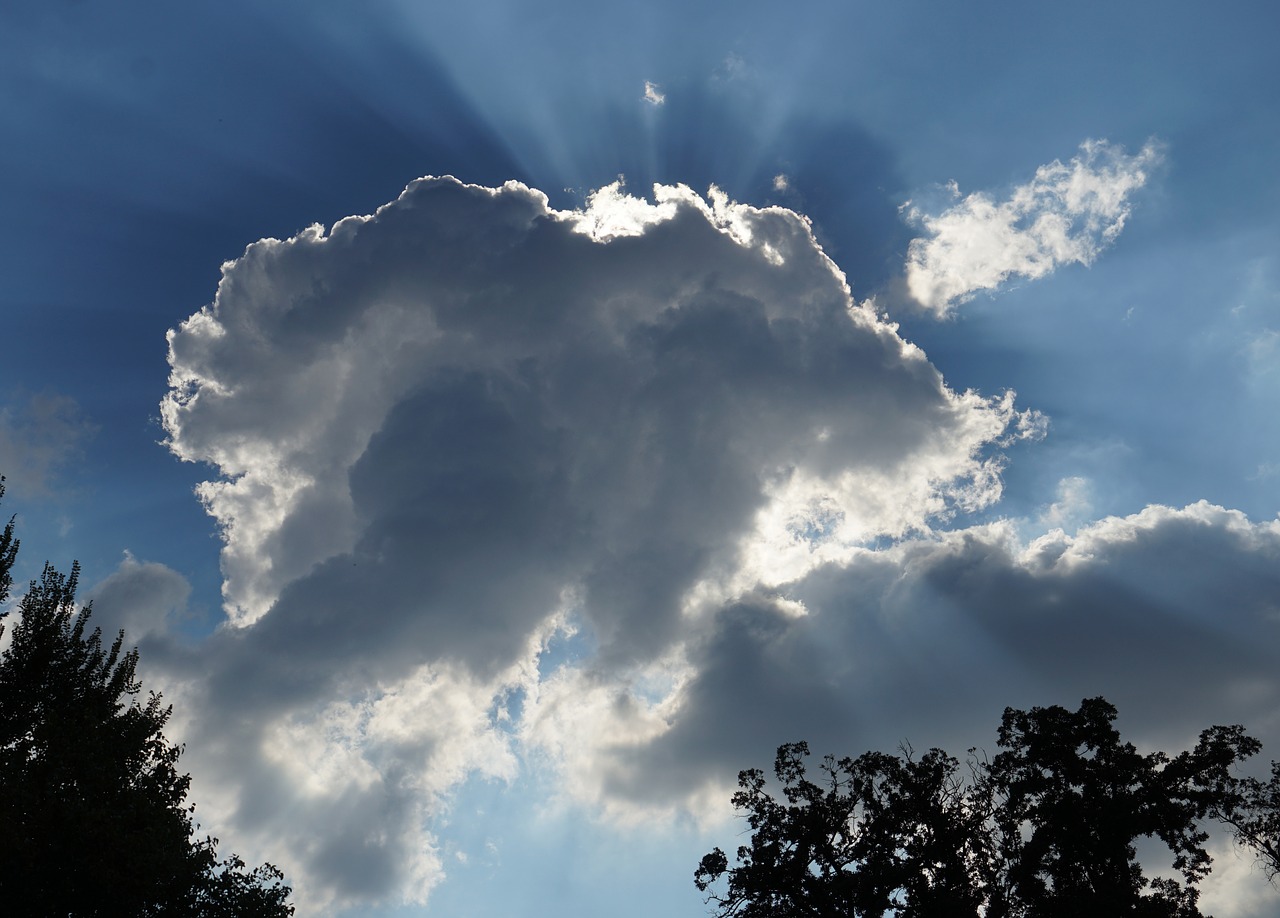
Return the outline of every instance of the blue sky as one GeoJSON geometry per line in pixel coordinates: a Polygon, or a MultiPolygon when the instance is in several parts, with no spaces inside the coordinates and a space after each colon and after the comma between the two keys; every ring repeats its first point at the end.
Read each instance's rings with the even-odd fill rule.
{"type": "MultiPolygon", "coordinates": [[[[700,854],[735,838],[726,804],[737,769],[767,763],[778,743],[804,738],[821,751],[990,744],[1001,709],[1107,694],[1137,741],[1181,747],[1208,723],[1243,722],[1280,758],[1277,579],[1280,466],[1280,121],[1272,101],[1278,14],[1267,4],[793,4],[414,3],[82,3],[11,3],[0,16],[0,278],[7,355],[0,367],[0,464],[24,544],[19,578],[79,558],[104,624],[123,624],[142,649],[144,678],[174,701],[199,814],[236,850],[286,867],[307,913],[427,915],[704,914],[690,877],[700,854]]],[[[1220,918],[1274,911],[1247,860],[1224,847],[1211,903],[1220,918]]]]}

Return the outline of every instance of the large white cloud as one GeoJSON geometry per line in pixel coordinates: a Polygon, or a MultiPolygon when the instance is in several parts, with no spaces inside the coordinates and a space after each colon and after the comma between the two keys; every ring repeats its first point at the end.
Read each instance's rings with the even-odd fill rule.
{"type": "MultiPolygon", "coordinates": [[[[897,539],[999,498],[1000,445],[1040,431],[1038,418],[1015,410],[1011,396],[952,392],[922,354],[868,307],[860,306],[796,213],[736,205],[715,190],[705,199],[683,187],[656,187],[652,204],[612,186],[594,194],[584,212],[553,211],[543,194],[514,183],[488,189],[435,178],[419,180],[375,214],[253,245],[225,267],[215,301],[171,333],[172,392],[161,408],[172,451],[186,460],[211,462],[221,474],[199,490],[222,529],[227,627],[206,643],[197,663],[173,649],[172,689],[202,725],[187,741],[198,780],[219,788],[206,811],[277,848],[311,893],[336,903],[424,893],[441,869],[424,827],[441,793],[472,771],[507,777],[513,747],[551,749],[549,704],[558,688],[587,677],[627,704],[619,685],[658,696],[687,678],[688,647],[716,623],[716,609],[886,538],[897,539]],[[543,648],[577,629],[574,670],[538,675],[543,648]],[[525,700],[525,716],[508,713],[503,698],[525,700]]],[[[640,708],[613,731],[632,745],[655,725],[640,708]]]]}
{"type": "MultiPolygon", "coordinates": [[[[255,244],[225,269],[215,301],[170,334],[173,388],[162,409],[173,451],[221,472],[200,493],[222,527],[227,625],[196,648],[153,633],[146,655],[176,705],[204,815],[252,854],[282,861],[312,911],[424,897],[443,874],[447,846],[438,835],[451,795],[468,777],[517,782],[528,763],[559,778],[562,800],[620,820],[724,817],[732,775],[797,737],[838,753],[895,747],[901,739],[959,750],[989,740],[1003,706],[1063,703],[1102,693],[1120,705],[1127,734],[1156,745],[1179,746],[1209,723],[1242,721],[1266,739],[1276,737],[1280,529],[1207,504],[1147,510],[1023,541],[1027,521],[952,528],[999,497],[1003,445],[1043,433],[1043,418],[1015,409],[1012,396],[951,392],[925,356],[852,295],[799,216],[660,186],[649,203],[610,185],[578,212],[553,211],[540,193],[514,183],[495,190],[424,178],[374,215],[255,244]]],[[[1040,527],[1078,520],[1088,509],[1082,482],[1068,481],[1040,527]]],[[[117,586],[163,573],[128,562],[117,586]]]]}
{"type": "MultiPolygon", "coordinates": [[[[373,217],[342,220],[327,235],[317,226],[288,241],[263,240],[226,267],[216,301],[171,334],[172,394],[162,407],[172,449],[183,458],[213,462],[224,476],[201,487],[202,497],[224,528],[227,605],[233,623],[250,624],[323,562],[355,550],[385,564],[399,548],[456,553],[455,562],[510,551],[502,580],[532,562],[528,575],[557,597],[564,586],[614,578],[610,565],[673,554],[676,591],[709,571],[736,572],[743,538],[755,530],[774,540],[806,529],[814,512],[847,543],[905,533],[956,506],[981,506],[999,495],[988,445],[1004,436],[1015,415],[1009,399],[950,393],[923,355],[865,308],[853,305],[840,273],[817,249],[804,221],[790,212],[703,201],[685,188],[660,188],[654,205],[605,189],[585,213],[552,212],[542,195],[518,185],[484,190],[445,179],[420,181],[373,217]]],[[[494,588],[494,578],[471,578],[458,589],[494,588]]]]}
{"type": "MultiPolygon", "coordinates": [[[[1067,165],[1057,160],[1038,168],[1032,181],[1017,187],[1002,201],[981,192],[971,193],[940,213],[930,214],[908,203],[904,213],[925,232],[909,245],[905,282],[910,295],[927,309],[944,316],[979,291],[994,289],[1011,277],[1041,278],[1065,263],[1089,264],[1120,233],[1131,211],[1131,196],[1147,182],[1151,168],[1162,159],[1158,146],[1150,142],[1134,156],[1105,141],[1086,141],[1067,165]]],[[[959,189],[952,185],[953,196],[959,197],[959,189]]]]}

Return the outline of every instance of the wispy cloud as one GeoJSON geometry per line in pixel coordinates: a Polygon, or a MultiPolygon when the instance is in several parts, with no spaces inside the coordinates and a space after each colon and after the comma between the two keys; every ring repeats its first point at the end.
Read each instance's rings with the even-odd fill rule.
{"type": "Polygon", "coordinates": [[[47,495],[49,479],[59,468],[79,454],[85,440],[94,433],[95,428],[84,416],[76,401],[66,396],[43,393],[18,398],[7,405],[0,405],[0,470],[15,494],[47,495]]]}
{"type": "Polygon", "coordinates": [[[660,89],[658,85],[650,81],[645,81],[644,84],[643,100],[651,105],[658,106],[664,104],[666,100],[666,95],[660,89]]]}
{"type": "Polygon", "coordinates": [[[1151,168],[1161,160],[1160,146],[1151,141],[1133,156],[1105,140],[1083,142],[1079,154],[1065,164],[1057,160],[1038,168],[1033,179],[999,201],[981,191],[961,197],[958,187],[951,185],[956,204],[934,215],[908,203],[903,209],[907,219],[921,227],[925,234],[910,243],[906,268],[908,293],[925,308],[944,316],[979,291],[994,289],[1013,276],[1037,279],[1068,263],[1089,264],[1121,232],[1131,211],[1131,196],[1147,182],[1151,168]]]}

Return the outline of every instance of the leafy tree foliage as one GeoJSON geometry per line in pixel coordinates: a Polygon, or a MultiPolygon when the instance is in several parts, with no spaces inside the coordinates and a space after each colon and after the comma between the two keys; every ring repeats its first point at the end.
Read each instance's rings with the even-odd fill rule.
{"type": "MultiPolygon", "coordinates": [[[[202,918],[293,915],[281,872],[269,864],[248,872],[237,856],[219,862],[214,838],[196,839],[191,806],[184,803],[191,779],[177,770],[180,748],[169,744],[161,733],[172,712],[155,693],[140,701],[136,649],[125,652],[123,631],[106,647],[99,629],[88,630],[91,608],[76,608],[77,565],[65,576],[49,565],[20,601],[10,644],[0,657],[0,901],[7,916],[196,916],[202,918]]],[[[0,603],[7,602],[17,547],[11,520],[0,536],[0,603]]]]}
{"type": "Polygon", "coordinates": [[[917,759],[908,748],[901,757],[871,752],[854,759],[823,759],[818,782],[806,778],[804,742],[780,747],[773,769],[783,797],[771,796],[761,770],[742,771],[733,801],[752,829],[751,843],[738,848],[735,866],[719,848],[704,857],[694,876],[703,892],[725,878],[727,888],[708,897],[721,918],[850,916],[1036,918],[1134,915],[1149,918],[1199,918],[1197,885],[1211,867],[1202,821],[1229,812],[1275,839],[1275,823],[1255,822],[1279,811],[1265,791],[1280,792],[1280,780],[1256,787],[1257,798],[1241,793],[1246,784],[1232,776],[1231,767],[1261,747],[1238,726],[1209,728],[1194,749],[1172,757],[1160,752],[1141,755],[1114,727],[1117,710],[1102,698],[1086,699],[1077,711],[1054,707],[1005,711],[998,736],[1000,751],[991,761],[970,756],[966,775],[956,759],[934,748],[917,759]],[[1147,877],[1137,860],[1135,840],[1156,838],[1167,847],[1181,879],[1147,877]]]}

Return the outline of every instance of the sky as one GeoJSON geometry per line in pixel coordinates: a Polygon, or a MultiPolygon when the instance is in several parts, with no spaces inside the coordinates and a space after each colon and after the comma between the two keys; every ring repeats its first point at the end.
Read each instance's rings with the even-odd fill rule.
{"type": "MultiPolygon", "coordinates": [[[[1257,768],[1280,754],[1280,119],[1274,106],[1280,14],[1271,3],[794,3],[366,2],[17,2],[0,10],[0,321],[0,468],[23,545],[15,581],[78,558],[97,622],[139,646],[143,682],[169,699],[200,824],[249,860],[283,867],[303,916],[705,915],[692,875],[701,854],[744,837],[728,803],[739,768],[767,767],[778,744],[805,739],[818,754],[899,748],[993,749],[1001,711],[1104,695],[1119,707],[1121,733],[1144,749],[1185,750],[1208,725],[1242,723],[1265,744],[1257,768]]],[[[1220,839],[1201,905],[1221,918],[1274,915],[1277,897],[1247,854],[1220,839]]]]}

